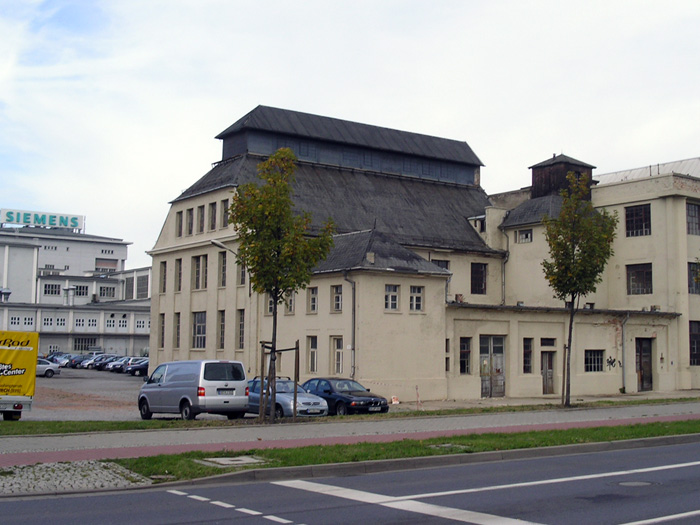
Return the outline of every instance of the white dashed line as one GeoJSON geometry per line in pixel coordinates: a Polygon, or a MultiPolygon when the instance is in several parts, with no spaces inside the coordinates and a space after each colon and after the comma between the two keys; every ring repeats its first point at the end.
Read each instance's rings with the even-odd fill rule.
{"type": "Polygon", "coordinates": [[[211,504],[224,508],[235,508],[235,505],[234,505],[219,501],[211,501],[211,504]]]}
{"type": "Polygon", "coordinates": [[[262,513],[257,511],[244,508],[237,508],[236,510],[239,512],[245,513],[251,515],[262,515],[262,513]]]}
{"type": "Polygon", "coordinates": [[[292,521],[277,517],[277,516],[270,515],[263,516],[263,518],[264,518],[274,522],[286,524],[293,523],[292,521]]]}
{"type": "Polygon", "coordinates": [[[698,511],[694,511],[682,513],[674,515],[667,516],[632,522],[622,525],[652,525],[665,522],[678,520],[691,517],[700,516],[700,510],[698,511]]]}
{"type": "Polygon", "coordinates": [[[205,497],[194,495],[190,495],[187,497],[195,500],[198,501],[206,502],[210,501],[210,499],[205,497]]]}
{"type": "Polygon", "coordinates": [[[168,493],[180,496],[186,496],[187,494],[186,492],[182,492],[177,490],[167,490],[168,493]]]}

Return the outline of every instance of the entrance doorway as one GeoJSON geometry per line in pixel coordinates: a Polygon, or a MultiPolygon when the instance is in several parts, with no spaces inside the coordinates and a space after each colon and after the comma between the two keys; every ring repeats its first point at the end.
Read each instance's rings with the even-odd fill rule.
{"type": "Polygon", "coordinates": [[[504,345],[505,336],[486,336],[482,335],[480,338],[480,348],[479,352],[480,356],[481,394],[481,398],[494,397],[501,397],[505,396],[504,345]]]}
{"type": "Polygon", "coordinates": [[[543,389],[543,394],[554,394],[554,356],[555,352],[549,351],[543,351],[541,354],[541,370],[543,389]]]}
{"type": "Polygon", "coordinates": [[[652,374],[652,339],[648,338],[636,338],[636,369],[638,380],[638,391],[651,391],[653,387],[652,374]]]}

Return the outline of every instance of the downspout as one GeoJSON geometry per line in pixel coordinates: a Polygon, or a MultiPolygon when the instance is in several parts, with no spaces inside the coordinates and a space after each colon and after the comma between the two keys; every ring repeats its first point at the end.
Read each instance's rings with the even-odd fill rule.
{"type": "Polygon", "coordinates": [[[348,278],[348,272],[344,270],[344,280],[350,283],[352,292],[351,297],[352,302],[351,317],[351,379],[355,380],[356,366],[355,344],[356,324],[356,282],[348,278]]]}
{"type": "Polygon", "coordinates": [[[501,290],[502,294],[501,305],[505,305],[506,299],[506,264],[509,259],[509,237],[507,233],[501,228],[499,228],[506,239],[506,252],[502,262],[501,290]]]}
{"type": "Polygon", "coordinates": [[[626,348],[625,337],[625,326],[630,317],[629,310],[626,315],[621,324],[622,350],[622,358],[621,362],[622,376],[622,384],[621,393],[626,393],[625,363],[626,348]]]}

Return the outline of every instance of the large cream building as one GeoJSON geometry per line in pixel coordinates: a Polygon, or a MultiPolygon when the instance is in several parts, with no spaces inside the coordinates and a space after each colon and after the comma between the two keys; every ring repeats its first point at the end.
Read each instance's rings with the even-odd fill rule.
{"type": "MultiPolygon", "coordinates": [[[[151,358],[154,363],[179,359],[222,358],[244,361],[250,376],[260,374],[260,347],[271,335],[271,308],[266,298],[252,292],[246,271],[235,264],[236,234],[226,214],[237,185],[256,180],[256,165],[280,147],[291,147],[299,159],[295,187],[295,206],[312,214],[314,229],[331,216],[338,230],[330,257],[319,264],[309,286],[288,298],[279,315],[279,348],[301,345],[301,378],[333,375],[352,376],[376,392],[406,400],[555,396],[561,394],[561,367],[567,331],[567,312],[544,280],[541,263],[548,253],[541,218],[557,214],[562,202],[558,194],[569,171],[591,174],[594,167],[561,154],[532,167],[532,187],[488,197],[480,186],[480,160],[466,143],[279,109],[259,106],[216,137],[223,141],[223,159],[174,200],[152,253],[153,263],[151,358]]],[[[572,395],[698,388],[700,381],[700,287],[693,278],[700,239],[700,158],[683,163],[598,176],[591,192],[594,206],[617,212],[620,219],[612,258],[597,293],[585,298],[575,322],[572,358],[572,395]]],[[[278,366],[279,374],[293,375],[293,358],[284,353],[278,366]]]]}

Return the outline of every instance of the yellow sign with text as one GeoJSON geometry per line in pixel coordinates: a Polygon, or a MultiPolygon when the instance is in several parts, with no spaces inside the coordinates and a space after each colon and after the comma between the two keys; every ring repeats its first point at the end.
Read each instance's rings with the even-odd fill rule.
{"type": "Polygon", "coordinates": [[[0,331],[0,396],[34,396],[36,376],[36,369],[38,354],[39,335],[35,332],[0,331]]]}

